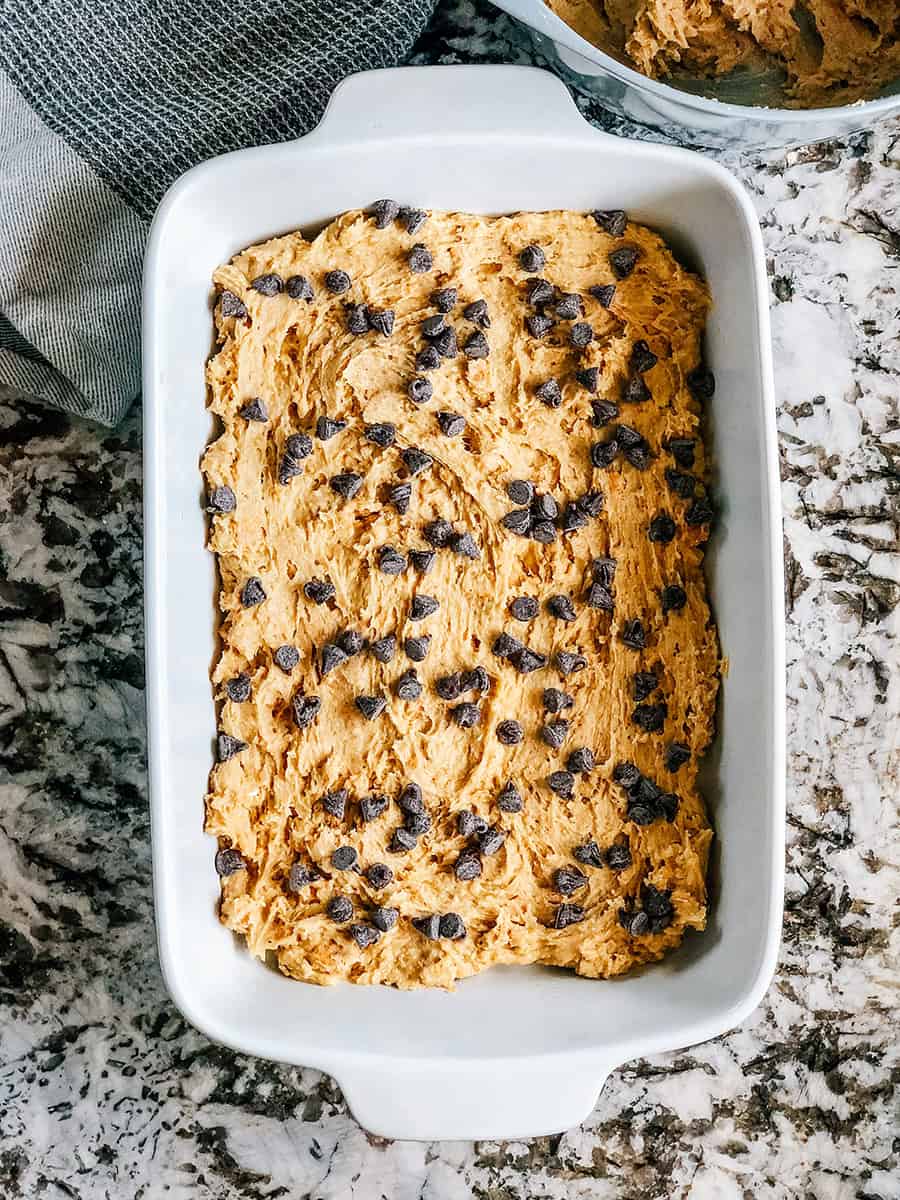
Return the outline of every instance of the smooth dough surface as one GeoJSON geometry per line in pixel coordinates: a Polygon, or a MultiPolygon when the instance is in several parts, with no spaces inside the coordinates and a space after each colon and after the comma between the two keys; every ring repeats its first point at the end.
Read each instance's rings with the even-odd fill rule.
{"type": "Polygon", "coordinates": [[[741,67],[760,72],[774,67],[785,71],[787,103],[794,107],[818,107],[851,103],[876,96],[884,87],[900,77],[900,5],[894,0],[785,0],[546,0],[547,5],[583,37],[607,52],[625,60],[650,77],[661,78],[682,73],[697,76],[722,75],[741,67]]]}
{"type": "Polygon", "coordinates": [[[699,363],[708,296],[704,284],[677,264],[658,235],[634,223],[614,239],[590,215],[556,212],[495,218],[434,212],[413,237],[398,222],[381,231],[363,212],[341,216],[310,242],[295,233],[246,250],[215,273],[216,286],[242,299],[248,316],[229,317],[216,305],[218,348],[208,367],[210,406],[223,425],[202,461],[208,489],[228,484],[236,496],[236,511],[213,517],[210,544],[220,567],[221,653],[212,673],[222,729],[248,747],[212,770],[206,829],[242,855],[247,867],[222,879],[221,919],[262,956],[299,980],[444,987],[494,964],[538,962],[570,967],[587,976],[611,976],[661,956],[706,919],[705,871],[711,832],[696,781],[697,761],[711,738],[720,659],[701,566],[707,530],[684,521],[687,504],[666,486],[670,437],[696,438],[694,474],[702,493],[706,470],[697,403],[684,380],[699,363]],[[653,398],[621,407],[621,418],[647,438],[653,458],[645,471],[619,459],[605,471],[592,467],[589,448],[610,431],[592,427],[591,395],[573,376],[578,368],[599,368],[599,397],[618,399],[639,338],[659,357],[644,376],[653,398]],[[462,352],[430,373],[435,398],[418,406],[406,396],[434,288],[457,287],[460,302],[448,316],[461,345],[475,329],[461,310],[477,298],[488,302],[490,357],[472,360],[462,352]],[[606,500],[602,515],[547,546],[507,531],[500,519],[513,507],[504,486],[517,478],[564,503],[598,488],[606,500]],[[570,321],[560,320],[543,340],[525,331],[527,277],[516,256],[532,242],[547,254],[542,276],[565,293],[580,292],[595,340],[583,351],[569,345],[570,321]],[[431,572],[384,575],[377,567],[377,548],[426,549],[422,526],[440,516],[472,534],[481,552],[476,561],[439,549],[431,572]],[[641,826],[626,818],[627,795],[611,776],[626,761],[681,800],[676,818],[641,826]],[[477,727],[460,729],[433,687],[438,676],[480,665],[491,676],[477,727]],[[503,849],[482,859],[482,877],[461,883],[453,865],[469,841],[457,833],[457,814],[472,809],[505,834],[503,849]],[[560,650],[584,653],[588,667],[565,678],[553,664],[527,675],[492,654],[493,640],[504,630],[551,659],[560,650]],[[399,651],[388,665],[364,650],[322,679],[317,651],[348,628],[372,639],[396,633],[399,651]],[[399,909],[398,924],[365,950],[325,910],[336,894],[349,897],[359,922],[377,905],[399,909]],[[420,784],[433,826],[407,854],[390,853],[387,846],[403,819],[395,798],[408,780],[420,784]],[[671,893],[674,918],[663,932],[632,936],[618,920],[648,884],[671,893]],[[633,675],[655,671],[667,713],[662,733],[645,733],[633,721],[633,675]],[[571,694],[570,733],[559,751],[539,738],[547,687],[571,694]],[[400,452],[411,445],[427,450],[435,464],[412,478],[410,510],[402,516],[384,500],[389,486],[407,476],[400,452]],[[554,872],[567,865],[582,869],[588,884],[568,899],[586,910],[581,923],[552,928],[563,897],[554,887],[554,872]],[[590,747],[598,764],[565,800],[546,781],[576,747],[590,747]],[[584,603],[593,558],[616,559],[613,615],[584,603]],[[572,850],[592,837],[602,849],[628,841],[632,864],[619,872],[575,863],[572,850]],[[255,292],[249,281],[268,273],[307,276],[315,292],[311,302],[255,292]],[[396,311],[393,334],[347,332],[347,301],[396,311]],[[331,868],[331,854],[341,845],[355,848],[362,868],[386,862],[395,882],[376,892],[361,874],[331,868]],[[301,473],[283,486],[276,477],[286,438],[303,430],[314,439],[301,473]],[[465,939],[429,941],[410,919],[448,911],[462,916],[465,939]],[[320,697],[319,717],[302,731],[291,720],[291,699],[297,692],[320,697]],[[631,276],[617,281],[607,256],[625,245],[641,252],[631,276]],[[648,540],[649,521],[663,510],[674,517],[677,534],[667,545],[648,540]],[[412,666],[424,686],[419,700],[403,702],[393,694],[398,678],[412,666]],[[527,624],[511,619],[508,603],[522,594],[536,598],[541,612],[527,624]],[[364,825],[356,801],[373,793],[390,797],[388,811],[364,825]],[[345,471],[364,477],[355,499],[341,499],[327,481],[345,471]],[[353,704],[359,694],[389,697],[384,714],[367,722],[353,704]],[[351,797],[343,821],[322,810],[319,798],[340,787],[351,797]],[[394,423],[396,444],[382,449],[364,437],[366,423],[394,423]],[[674,740],[690,747],[691,759],[675,773],[664,769],[665,746],[674,740]],[[525,800],[521,813],[501,813],[496,796],[511,779],[525,800]],[[414,275],[406,262],[413,242],[428,245],[434,269],[414,275]],[[684,586],[686,607],[663,614],[659,591],[672,582],[684,586]],[[627,620],[643,620],[647,649],[631,650],[620,638],[627,620]],[[438,612],[414,624],[408,617],[416,593],[438,598],[438,612]],[[293,863],[315,866],[319,877],[295,894],[287,880],[293,863]],[[348,271],[353,287],[342,297],[328,293],[322,279],[333,268],[348,271]],[[326,604],[310,603],[302,585],[328,577],[336,592],[326,604]],[[555,593],[572,597],[576,620],[556,620],[545,606],[555,593]],[[534,392],[550,376],[561,381],[562,405],[548,408],[534,392]],[[230,701],[224,684],[243,671],[252,681],[249,701],[230,701]],[[441,410],[465,416],[465,434],[446,438],[437,425],[441,410]],[[403,639],[426,634],[433,640],[424,662],[408,660],[403,639]],[[299,663],[289,675],[273,663],[273,652],[286,643],[299,649],[299,663]],[[334,438],[317,441],[313,430],[323,413],[348,423],[334,438]],[[520,745],[501,745],[494,730],[506,718],[524,726],[520,745]],[[246,609],[239,592],[250,577],[261,579],[267,599],[246,609]],[[238,410],[258,396],[268,409],[268,422],[246,421],[238,410]],[[589,287],[616,283],[609,309],[589,295],[589,287]]]}

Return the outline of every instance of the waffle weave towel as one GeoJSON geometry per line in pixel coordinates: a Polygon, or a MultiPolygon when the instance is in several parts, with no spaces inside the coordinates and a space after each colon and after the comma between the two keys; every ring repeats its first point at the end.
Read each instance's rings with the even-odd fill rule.
{"type": "Polygon", "coordinates": [[[295,138],[315,126],[337,81],[353,71],[395,65],[404,59],[431,15],[435,0],[262,0],[227,4],[215,0],[0,0],[0,384],[104,424],[115,425],[138,393],[140,374],[140,270],[148,219],[168,186],[183,172],[208,157],[245,146],[295,138]]]}

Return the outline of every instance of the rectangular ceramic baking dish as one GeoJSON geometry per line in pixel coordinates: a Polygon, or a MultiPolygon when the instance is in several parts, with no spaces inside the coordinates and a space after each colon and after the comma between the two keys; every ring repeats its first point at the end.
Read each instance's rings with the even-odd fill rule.
{"type": "Polygon", "coordinates": [[[520,67],[427,67],[359,74],[339,86],[319,127],[300,141],[239,152],[202,164],[173,185],[156,214],[146,259],[144,300],[146,644],[154,877],[160,956],[170,994],[187,1018],[211,1038],[254,1055],[323,1069],[337,1078],[355,1115],[371,1131],[395,1138],[479,1138],[535,1135],[572,1126],[587,1116],[610,1070],[630,1058],[702,1041],[735,1026],[759,1003],[774,970],[781,921],[783,838],[783,632],[780,513],[765,269],[760,235],[747,196],[725,170],[689,152],[618,140],[597,132],[580,117],[564,86],[546,72],[520,67]],[[708,762],[706,787],[717,834],[710,926],[659,966],[610,983],[539,967],[495,968],[447,993],[344,986],[323,988],[291,981],[256,961],[218,921],[214,842],[201,829],[215,725],[208,671],[215,654],[215,564],[206,549],[199,458],[214,429],[205,408],[204,365],[212,349],[211,274],[216,266],[247,245],[296,228],[313,231],[344,210],[366,205],[384,194],[424,207],[500,214],[520,210],[623,208],[663,233],[684,259],[707,277],[715,300],[706,339],[718,386],[709,416],[723,512],[709,554],[709,582],[730,670],[723,682],[719,736],[708,762]]]}

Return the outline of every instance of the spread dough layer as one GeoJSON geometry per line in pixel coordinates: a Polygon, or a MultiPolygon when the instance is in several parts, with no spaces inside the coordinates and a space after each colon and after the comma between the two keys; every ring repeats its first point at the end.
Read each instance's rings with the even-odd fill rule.
{"type": "Polygon", "coordinates": [[[497,963],[553,963],[589,976],[612,976],[661,956],[706,919],[705,869],[711,833],[696,782],[698,759],[710,741],[720,660],[701,567],[709,520],[698,398],[710,380],[698,370],[708,297],[704,284],[678,264],[657,235],[617,214],[526,213],[500,218],[438,213],[382,222],[351,211],[308,242],[297,232],[248,249],[215,272],[217,349],[207,368],[211,407],[223,426],[203,458],[220,579],[221,652],[212,672],[223,736],[207,799],[206,829],[220,839],[221,920],[297,980],[444,987],[497,963]]]}

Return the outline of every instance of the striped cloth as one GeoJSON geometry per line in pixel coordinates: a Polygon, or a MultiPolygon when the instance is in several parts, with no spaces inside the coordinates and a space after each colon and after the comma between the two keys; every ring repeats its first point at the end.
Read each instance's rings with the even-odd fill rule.
{"type": "Polygon", "coordinates": [[[243,5],[204,0],[17,0],[0,8],[0,385],[108,425],[116,424],[138,393],[140,374],[140,268],[148,221],[165,190],[183,172],[208,157],[245,146],[296,138],[316,124],[337,81],[352,71],[392,65],[404,59],[430,16],[436,0],[259,0],[243,5]]]}

